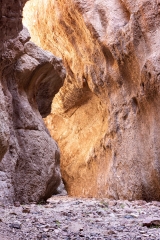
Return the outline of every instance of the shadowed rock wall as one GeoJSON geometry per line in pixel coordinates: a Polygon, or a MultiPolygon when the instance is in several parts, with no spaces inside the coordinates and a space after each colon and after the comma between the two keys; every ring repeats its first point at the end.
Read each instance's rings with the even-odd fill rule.
{"type": "Polygon", "coordinates": [[[160,106],[159,102],[160,96],[160,45],[159,41],[160,31],[160,2],[156,0],[151,1],[143,0],[111,0],[107,1],[99,0],[56,0],[46,0],[44,5],[42,0],[32,0],[27,3],[24,11],[25,21],[30,30],[33,41],[63,58],[67,72],[67,77],[64,85],[54,99],[52,106],[52,113],[46,120],[46,124],[50,128],[52,136],[57,140],[62,152],[61,167],[64,180],[69,194],[79,196],[89,196],[108,197],[118,199],[144,199],[148,200],[155,199],[160,200],[160,106]]]}
{"type": "Polygon", "coordinates": [[[42,50],[30,41],[30,36],[27,29],[22,27],[22,11],[25,1],[16,1],[6,0],[0,2],[0,19],[1,25],[0,48],[0,201],[2,204],[13,203],[13,201],[27,202],[34,201],[39,201],[52,195],[60,183],[61,177],[59,167],[59,162],[60,158],[59,149],[56,143],[51,137],[43,122],[42,117],[46,117],[50,113],[52,100],[55,95],[63,84],[65,76],[65,70],[60,59],[56,58],[50,53],[42,50]]]}

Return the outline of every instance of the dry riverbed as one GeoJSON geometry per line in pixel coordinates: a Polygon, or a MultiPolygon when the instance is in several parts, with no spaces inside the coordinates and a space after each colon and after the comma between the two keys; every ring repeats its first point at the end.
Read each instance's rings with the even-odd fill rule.
{"type": "Polygon", "coordinates": [[[4,207],[0,205],[0,240],[20,240],[57,239],[55,240],[88,239],[95,240],[101,239],[112,240],[117,239],[126,240],[133,239],[138,240],[142,239],[153,240],[160,240],[160,202],[132,201],[134,202],[126,201],[113,201],[106,199],[95,199],[73,198],[65,196],[55,196],[48,200],[46,204],[41,204],[21,205],[17,203],[13,206],[4,207]]]}

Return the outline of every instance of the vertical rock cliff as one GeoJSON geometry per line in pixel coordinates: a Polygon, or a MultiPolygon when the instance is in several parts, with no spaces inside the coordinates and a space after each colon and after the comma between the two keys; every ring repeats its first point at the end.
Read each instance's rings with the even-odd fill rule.
{"type": "Polygon", "coordinates": [[[52,104],[52,114],[46,119],[46,123],[50,130],[53,137],[57,140],[62,152],[61,164],[62,174],[69,194],[79,196],[104,196],[117,199],[160,199],[160,109],[159,105],[160,95],[160,44],[159,40],[160,32],[160,0],[149,1],[145,0],[110,0],[106,1],[100,0],[45,0],[30,0],[24,10],[24,16],[25,24],[29,27],[33,41],[40,46],[62,57],[67,71],[67,76],[64,85],[56,96],[52,104]]]}
{"type": "Polygon", "coordinates": [[[0,48],[0,202],[4,204],[11,203],[14,201],[26,202],[33,201],[39,201],[52,195],[60,183],[61,177],[59,167],[59,160],[60,156],[58,147],[56,143],[51,137],[43,122],[42,117],[46,117],[50,113],[52,100],[55,95],[63,84],[65,76],[65,70],[60,59],[56,58],[50,53],[42,50],[30,41],[30,36],[27,29],[22,27],[22,12],[25,1],[18,1],[2,0],[0,3],[0,19],[1,25],[0,48]]]}

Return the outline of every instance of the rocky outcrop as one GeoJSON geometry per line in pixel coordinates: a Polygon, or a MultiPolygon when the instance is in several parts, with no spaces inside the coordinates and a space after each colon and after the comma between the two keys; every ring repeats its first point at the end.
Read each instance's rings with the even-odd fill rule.
{"type": "Polygon", "coordinates": [[[108,197],[116,199],[144,199],[148,200],[155,199],[160,200],[160,111],[159,107],[160,71],[159,63],[160,59],[159,41],[160,25],[160,2],[156,0],[151,1],[143,0],[114,0],[110,1],[94,0],[67,0],[46,0],[44,5],[42,0],[30,0],[24,10],[24,20],[29,28],[34,42],[57,55],[63,58],[67,71],[67,77],[64,85],[54,100],[52,106],[52,113],[46,120],[46,124],[50,128],[52,136],[57,140],[62,152],[61,165],[63,178],[69,194],[79,196],[89,196],[108,197]],[[33,23],[29,19],[33,19],[33,23]]]}
{"type": "Polygon", "coordinates": [[[59,90],[63,83],[65,76],[65,70],[60,59],[55,57],[50,53],[42,50],[30,41],[30,36],[27,29],[22,27],[22,9],[25,1],[11,1],[1,1],[1,13],[0,17],[1,25],[0,48],[0,202],[3,204],[12,203],[16,201],[24,202],[37,201],[48,198],[56,189],[60,183],[61,179],[59,167],[59,162],[60,158],[59,149],[56,143],[51,137],[43,122],[42,116],[45,117],[50,113],[52,100],[54,96],[59,90]]]}

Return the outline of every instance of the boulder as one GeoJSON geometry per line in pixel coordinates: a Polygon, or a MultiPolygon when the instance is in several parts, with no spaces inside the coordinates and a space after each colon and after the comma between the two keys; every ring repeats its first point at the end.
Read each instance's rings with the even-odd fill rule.
{"type": "Polygon", "coordinates": [[[0,131],[0,202],[3,204],[9,204],[15,201],[23,203],[45,200],[58,190],[57,189],[61,181],[61,177],[59,165],[60,163],[60,153],[56,142],[52,139],[50,134],[44,124],[42,117],[46,117],[50,113],[51,109],[52,99],[62,86],[65,78],[65,69],[60,58],[55,57],[49,52],[43,50],[30,41],[30,36],[28,30],[22,26],[22,10],[25,1],[9,1],[1,1],[1,15],[0,17],[2,32],[0,39],[0,131]]]}

